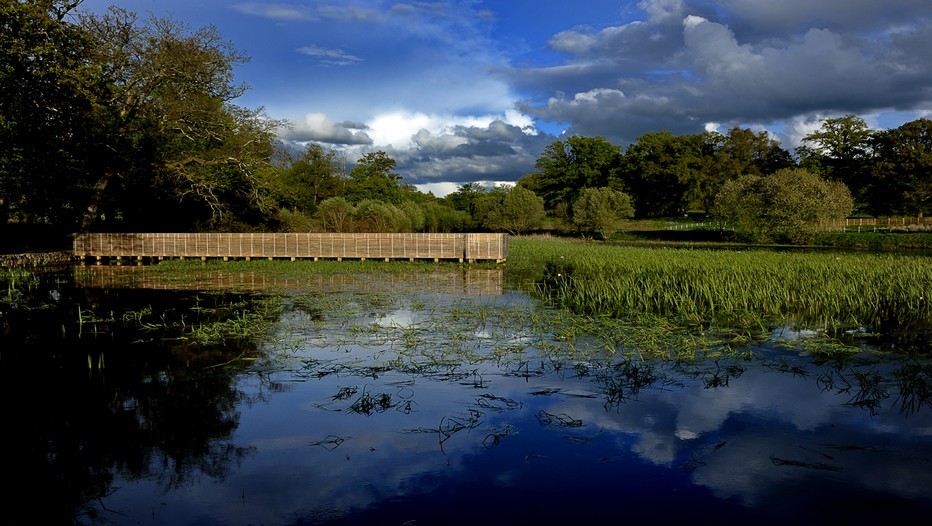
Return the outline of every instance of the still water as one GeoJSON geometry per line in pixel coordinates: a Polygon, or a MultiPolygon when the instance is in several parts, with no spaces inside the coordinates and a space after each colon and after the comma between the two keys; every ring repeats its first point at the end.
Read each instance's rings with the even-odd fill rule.
{"type": "Polygon", "coordinates": [[[174,284],[132,275],[133,270],[91,267],[20,278],[0,300],[5,524],[290,525],[333,524],[423,525],[442,524],[581,524],[599,521],[687,521],[692,524],[814,524],[911,519],[932,513],[932,366],[925,343],[901,352],[855,340],[862,352],[844,357],[811,353],[811,332],[784,329],[746,344],[739,353],[686,363],[645,358],[632,349],[608,348],[601,336],[565,330],[574,322],[509,285],[503,270],[458,271],[414,277],[330,276],[277,281],[251,274],[217,276],[205,282],[174,284]]]}

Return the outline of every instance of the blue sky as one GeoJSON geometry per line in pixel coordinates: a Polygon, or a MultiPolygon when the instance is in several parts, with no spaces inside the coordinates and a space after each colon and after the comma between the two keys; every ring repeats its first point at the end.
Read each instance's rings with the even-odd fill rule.
{"type": "Polygon", "coordinates": [[[932,113],[932,6],[929,0],[648,0],[633,1],[475,0],[454,1],[292,0],[278,2],[225,0],[85,0],[79,9],[100,12],[113,3],[144,16],[173,17],[195,27],[211,24],[251,61],[236,68],[237,79],[251,88],[237,103],[291,123],[280,131],[281,139],[301,145],[311,141],[342,152],[350,164],[367,152],[383,150],[395,159],[404,181],[441,196],[465,182],[511,182],[531,172],[544,147],[564,134],[600,136],[624,147],[646,132],[667,130],[680,134],[738,126],[770,131],[791,152],[802,136],[818,128],[822,119],[854,112],[875,128],[889,128],[932,113]]]}

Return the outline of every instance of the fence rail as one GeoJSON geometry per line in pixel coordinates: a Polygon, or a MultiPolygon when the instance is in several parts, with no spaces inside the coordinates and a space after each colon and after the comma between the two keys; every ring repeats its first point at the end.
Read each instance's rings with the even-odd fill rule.
{"type": "Polygon", "coordinates": [[[334,233],[84,233],[75,235],[73,244],[74,256],[83,261],[88,258],[109,259],[135,258],[139,260],[157,258],[232,258],[349,259],[415,259],[454,260],[471,262],[493,260],[500,264],[508,258],[508,235],[499,233],[434,234],[392,233],[360,233],[356,234],[334,233]]]}
{"type": "MultiPolygon", "coordinates": [[[[869,218],[846,218],[844,221],[844,228],[869,226],[870,227],[901,228],[912,226],[922,227],[927,226],[932,227],[932,217],[915,217],[891,217],[869,218]]],[[[842,221],[840,220],[833,224],[840,228],[842,221]]]]}
{"type": "MultiPolygon", "coordinates": [[[[822,225],[826,231],[842,231],[864,227],[870,227],[878,229],[907,229],[914,227],[921,229],[927,229],[932,228],[932,217],[890,217],[868,218],[848,218],[828,221],[822,225]]],[[[667,226],[664,230],[684,230],[711,229],[721,228],[720,224],[713,222],[695,222],[693,223],[683,223],[667,226]]]]}

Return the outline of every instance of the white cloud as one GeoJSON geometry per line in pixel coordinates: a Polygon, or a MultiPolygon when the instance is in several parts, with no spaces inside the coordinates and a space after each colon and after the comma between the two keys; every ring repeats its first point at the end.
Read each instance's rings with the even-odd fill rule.
{"type": "Polygon", "coordinates": [[[335,65],[339,66],[356,64],[363,61],[363,59],[345,52],[343,49],[331,49],[314,46],[305,46],[297,50],[299,53],[320,59],[320,63],[326,65],[335,65]]]}
{"type": "Polygon", "coordinates": [[[414,185],[420,192],[427,193],[431,193],[437,197],[441,198],[456,191],[460,185],[454,182],[440,182],[438,183],[427,183],[414,185]]]}
{"type": "Polygon", "coordinates": [[[457,127],[484,128],[494,129],[494,122],[501,122],[524,129],[525,133],[536,135],[537,131],[533,127],[533,121],[529,116],[510,109],[503,115],[444,115],[398,110],[377,115],[366,123],[375,147],[391,147],[405,149],[431,144],[447,150],[468,142],[462,137],[451,136],[452,131],[457,127]]]}
{"type": "Polygon", "coordinates": [[[307,7],[301,5],[278,3],[269,3],[249,2],[232,5],[233,9],[244,14],[258,16],[273,19],[295,21],[312,20],[316,19],[307,7]]]}
{"type": "Polygon", "coordinates": [[[642,0],[638,5],[640,9],[647,13],[651,22],[660,23],[673,19],[677,20],[682,18],[682,14],[685,6],[683,0],[642,0]]]}

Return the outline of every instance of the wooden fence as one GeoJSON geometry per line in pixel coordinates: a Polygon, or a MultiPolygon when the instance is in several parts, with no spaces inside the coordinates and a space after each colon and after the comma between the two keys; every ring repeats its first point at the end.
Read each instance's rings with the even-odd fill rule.
{"type": "Polygon", "coordinates": [[[881,229],[902,229],[904,230],[912,228],[921,229],[927,229],[932,228],[932,217],[922,217],[915,216],[911,217],[891,217],[869,218],[845,218],[843,227],[840,220],[833,224],[840,230],[845,230],[853,228],[867,227],[881,229]]]}
{"type": "Polygon", "coordinates": [[[83,262],[88,258],[113,259],[119,262],[124,258],[134,258],[141,262],[146,259],[179,258],[199,258],[248,259],[252,258],[329,259],[409,259],[455,260],[472,262],[493,260],[500,264],[506,260],[508,252],[508,235],[498,233],[432,234],[392,233],[101,233],[76,234],[73,242],[74,256],[83,262]]]}
{"type": "MultiPolygon", "coordinates": [[[[927,230],[932,229],[932,217],[914,217],[850,218],[828,221],[822,224],[823,230],[844,232],[864,229],[887,230],[927,230]]],[[[722,228],[721,224],[710,221],[705,222],[683,223],[663,227],[667,230],[686,230],[709,229],[718,229],[722,228]]]]}

